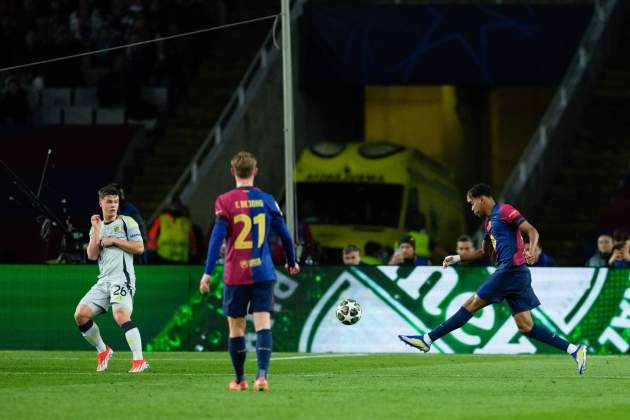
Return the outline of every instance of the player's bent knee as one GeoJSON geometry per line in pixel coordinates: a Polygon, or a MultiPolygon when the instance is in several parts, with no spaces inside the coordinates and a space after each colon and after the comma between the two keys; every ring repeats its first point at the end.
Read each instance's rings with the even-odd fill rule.
{"type": "Polygon", "coordinates": [[[481,309],[486,306],[487,306],[487,302],[482,299],[475,294],[469,298],[464,304],[462,307],[471,313],[474,313],[480,309],[481,309]]]}
{"type": "Polygon", "coordinates": [[[116,323],[121,326],[123,324],[131,320],[130,313],[128,310],[122,309],[118,309],[120,310],[114,310],[113,312],[113,316],[116,323]]]}
{"type": "Polygon", "coordinates": [[[75,310],[74,317],[75,321],[77,325],[82,325],[89,321],[92,317],[92,313],[90,309],[86,305],[80,304],[79,304],[75,310]]]}
{"type": "Polygon", "coordinates": [[[529,320],[523,320],[515,319],[518,330],[521,334],[528,334],[533,328],[533,323],[528,321],[529,320]]]}

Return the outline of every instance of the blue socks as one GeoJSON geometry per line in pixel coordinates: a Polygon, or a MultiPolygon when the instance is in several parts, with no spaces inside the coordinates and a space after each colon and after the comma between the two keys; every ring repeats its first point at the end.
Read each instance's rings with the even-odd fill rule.
{"type": "Polygon", "coordinates": [[[244,365],[246,357],[247,352],[245,342],[245,338],[243,336],[239,337],[229,338],[228,348],[236,375],[236,382],[239,383],[244,379],[244,365]]]}
{"type": "Polygon", "coordinates": [[[266,379],[268,369],[271,356],[272,348],[272,335],[270,329],[266,329],[257,331],[257,336],[256,349],[258,364],[258,371],[256,375],[256,379],[262,377],[266,379]]]}
{"type": "MultiPolygon", "coordinates": [[[[436,328],[428,333],[429,338],[433,341],[437,340],[452,331],[460,328],[468,322],[473,315],[464,308],[462,306],[456,313],[436,328]]],[[[568,351],[570,343],[561,337],[553,333],[545,327],[534,324],[532,330],[525,335],[563,351],[568,351]]]]}
{"type": "MultiPolygon", "coordinates": [[[[261,377],[266,378],[271,356],[272,348],[272,335],[270,329],[265,329],[257,332],[256,350],[258,362],[258,371],[256,375],[256,379],[261,377]]],[[[229,339],[228,348],[236,376],[236,382],[239,383],[244,380],[244,365],[247,353],[245,339],[242,335],[241,337],[234,337],[229,339]]]]}
{"type": "Polygon", "coordinates": [[[570,344],[569,342],[553,333],[545,327],[534,324],[533,329],[528,333],[524,335],[530,337],[563,351],[567,351],[570,344]]]}
{"type": "Polygon", "coordinates": [[[460,328],[468,322],[473,315],[464,308],[462,306],[455,314],[441,324],[435,329],[429,332],[428,335],[431,340],[434,341],[438,339],[452,331],[460,328]]]}

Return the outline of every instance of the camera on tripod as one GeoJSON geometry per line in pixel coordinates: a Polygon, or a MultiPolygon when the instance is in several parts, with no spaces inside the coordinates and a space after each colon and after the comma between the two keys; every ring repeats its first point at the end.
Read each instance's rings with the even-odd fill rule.
{"type": "Polygon", "coordinates": [[[36,193],[0,159],[0,168],[4,173],[8,179],[10,184],[22,200],[18,200],[13,196],[9,196],[9,200],[18,203],[22,201],[28,202],[28,206],[35,212],[35,222],[39,224],[40,228],[40,236],[46,243],[50,240],[53,229],[58,228],[63,233],[60,246],[60,253],[56,260],[57,263],[86,263],[85,247],[86,248],[85,234],[80,230],[73,227],[67,209],[67,201],[64,197],[60,202],[61,206],[62,217],[51,210],[40,198],[40,196],[49,160],[52,151],[49,149],[47,155],[37,193],[36,193]]]}

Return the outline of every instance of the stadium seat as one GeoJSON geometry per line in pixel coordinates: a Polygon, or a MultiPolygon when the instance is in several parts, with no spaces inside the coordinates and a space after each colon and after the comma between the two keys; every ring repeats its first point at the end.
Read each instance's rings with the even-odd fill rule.
{"type": "Polygon", "coordinates": [[[96,108],[96,114],[95,123],[98,125],[120,125],[125,124],[125,110],[122,108],[96,108]]]}
{"type": "Polygon", "coordinates": [[[143,88],[141,97],[150,104],[155,106],[158,110],[162,111],[166,110],[168,98],[168,93],[166,88],[143,88]]]}
{"type": "Polygon", "coordinates": [[[41,101],[42,106],[46,108],[49,107],[66,107],[71,105],[71,92],[69,88],[47,88],[42,90],[41,101]]]}
{"type": "Polygon", "coordinates": [[[74,106],[87,106],[94,107],[98,106],[97,88],[83,87],[81,88],[76,88],[74,92],[74,106]]]}
{"type": "Polygon", "coordinates": [[[40,123],[46,125],[60,125],[62,122],[62,108],[57,106],[51,106],[49,107],[42,107],[40,115],[40,123]]]}
{"type": "Polygon", "coordinates": [[[71,107],[64,108],[64,124],[69,125],[92,125],[94,120],[93,115],[93,108],[90,106],[77,106],[71,107]]]}
{"type": "Polygon", "coordinates": [[[30,89],[27,89],[27,93],[29,105],[32,109],[36,109],[40,107],[41,99],[41,90],[36,89],[32,88],[28,88],[30,89]]]}

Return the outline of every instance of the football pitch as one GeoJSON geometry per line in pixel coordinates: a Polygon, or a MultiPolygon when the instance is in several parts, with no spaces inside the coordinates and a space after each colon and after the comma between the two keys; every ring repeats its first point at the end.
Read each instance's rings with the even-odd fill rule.
{"type": "MultiPolygon", "coordinates": [[[[630,356],[590,356],[587,374],[578,377],[573,361],[567,356],[516,356],[392,354],[316,354],[274,353],[271,364],[270,391],[265,393],[243,392],[231,393],[226,390],[232,371],[227,353],[146,353],[152,369],[139,375],[128,374],[130,352],[116,352],[107,372],[95,374],[95,352],[25,351],[0,351],[0,419],[119,419],[210,418],[301,419],[354,418],[402,419],[491,418],[499,419],[564,418],[630,418],[630,356]]],[[[246,369],[250,383],[255,370],[255,353],[249,353],[246,369]]]]}

